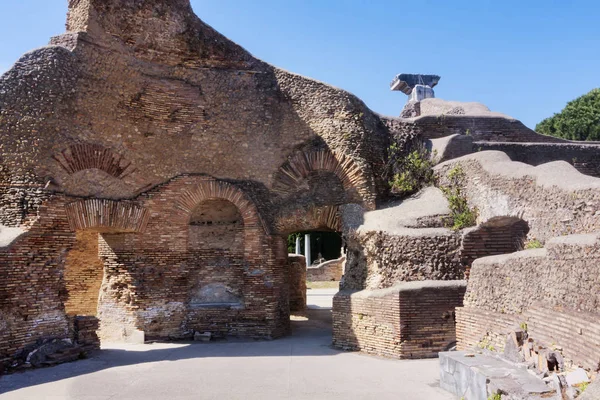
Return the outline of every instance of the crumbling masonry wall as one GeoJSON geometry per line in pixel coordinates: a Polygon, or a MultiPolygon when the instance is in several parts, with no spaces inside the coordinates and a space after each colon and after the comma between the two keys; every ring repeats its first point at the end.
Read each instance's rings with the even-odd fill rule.
{"type": "Polygon", "coordinates": [[[493,256],[476,260],[473,265],[463,307],[457,309],[457,335],[459,348],[466,349],[476,345],[485,337],[499,350],[503,349],[507,333],[525,325],[530,336],[547,344],[561,347],[565,358],[592,371],[596,371],[600,363],[600,350],[598,346],[600,339],[600,329],[598,310],[600,303],[597,267],[600,257],[600,242],[597,234],[563,236],[549,240],[543,249],[528,250],[507,255],[493,256]]]}
{"type": "Polygon", "coordinates": [[[348,250],[343,283],[343,288],[356,290],[369,289],[381,289],[390,287],[401,281],[436,280],[459,280],[464,278],[464,272],[459,255],[461,240],[460,234],[444,228],[431,228],[427,229],[408,229],[402,234],[392,234],[384,232],[361,232],[347,235],[348,250]]]}
{"type": "Polygon", "coordinates": [[[195,331],[209,331],[216,335],[278,337],[289,330],[289,274],[284,237],[276,221],[297,219],[350,202],[372,208],[386,188],[382,178],[389,133],[378,117],[352,94],[262,63],[195,17],[188,0],[132,2],[88,0],[70,2],[66,33],[51,40],[51,45],[28,53],[0,78],[0,125],[2,154],[0,161],[0,224],[26,233],[0,250],[0,315],[0,359],[7,362],[42,337],[70,337],[68,315],[95,314],[100,320],[99,335],[105,339],[122,339],[134,331],[143,330],[147,338],[187,338],[195,331]],[[206,216],[232,203],[242,219],[227,214],[206,216]],[[291,182],[283,178],[290,167],[296,170],[291,182]]]}
{"type": "MultiPolygon", "coordinates": [[[[287,266],[286,233],[321,228],[342,231],[340,221],[346,207],[355,207],[357,220],[388,196],[388,149],[391,143],[406,144],[417,138],[436,137],[481,124],[482,119],[422,119],[423,124],[380,117],[350,93],[276,68],[257,59],[194,16],[189,0],[162,1],[70,0],[66,33],[51,39],[50,45],[25,54],[0,80],[0,230],[23,234],[2,236],[0,252],[0,361],[5,365],[42,339],[71,338],[76,330],[96,344],[92,330],[99,324],[100,337],[120,340],[140,330],[149,338],[174,339],[191,337],[195,331],[251,337],[279,337],[289,331],[290,272],[287,266]]],[[[540,189],[524,174],[510,180],[488,172],[474,160],[467,175],[480,178],[481,185],[468,184],[469,199],[480,208],[483,217],[520,215],[531,224],[531,233],[542,239],[558,234],[598,229],[597,188],[540,189]],[[554,199],[562,208],[553,208],[548,199],[554,199]]],[[[459,235],[437,231],[426,235],[369,233],[352,248],[344,281],[345,289],[387,288],[401,280],[460,279],[465,275],[459,261],[459,235]]],[[[506,119],[490,119],[472,132],[476,139],[547,140],[506,119]]]]}
{"type": "Polygon", "coordinates": [[[439,164],[435,169],[440,179],[440,185],[448,185],[447,176],[451,169],[460,166],[466,177],[462,190],[471,207],[477,207],[480,221],[486,221],[493,217],[508,216],[521,218],[529,224],[529,235],[543,242],[551,237],[577,233],[587,233],[600,230],[600,179],[581,174],[565,162],[558,161],[534,167],[521,163],[511,161],[506,154],[494,151],[485,151],[466,156],[439,164]]]}
{"type": "Polygon", "coordinates": [[[357,291],[342,291],[335,295],[333,310],[333,343],[335,347],[404,359],[437,357],[437,353],[450,347],[456,342],[454,308],[462,305],[462,301],[466,287],[466,281],[420,281],[401,283],[388,289],[357,291]]]}
{"type": "Polygon", "coordinates": [[[32,225],[29,231],[18,239],[17,243],[0,251],[0,364],[5,365],[26,348],[33,345],[40,339],[55,337],[69,337],[70,323],[64,311],[64,303],[67,299],[63,276],[67,252],[77,243],[75,233],[70,231],[66,216],[64,198],[53,197],[39,207],[39,218],[32,225]]]}
{"type": "Polygon", "coordinates": [[[307,299],[307,277],[306,260],[305,256],[294,254],[290,254],[288,257],[289,279],[289,306],[291,312],[298,311],[303,311],[306,309],[307,299]]]}

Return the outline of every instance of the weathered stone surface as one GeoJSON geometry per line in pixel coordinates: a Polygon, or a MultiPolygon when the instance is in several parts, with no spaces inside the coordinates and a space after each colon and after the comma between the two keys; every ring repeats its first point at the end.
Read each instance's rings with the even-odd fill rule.
{"type": "Polygon", "coordinates": [[[191,338],[194,331],[254,337],[278,337],[289,330],[288,272],[283,229],[315,229],[338,218],[338,205],[354,203],[373,209],[375,200],[386,193],[384,153],[389,141],[388,131],[378,116],[351,94],[313,80],[279,70],[255,58],[196,18],[187,0],[134,2],[88,0],[70,3],[66,34],[52,39],[52,45],[26,54],[0,78],[0,123],[2,155],[0,162],[0,222],[3,226],[4,247],[0,253],[0,362],[7,363],[18,351],[44,337],[68,337],[68,315],[96,315],[101,319],[99,335],[106,340],[122,340],[140,331],[149,338],[191,338]]]}
{"type": "Polygon", "coordinates": [[[600,380],[597,379],[587,387],[587,388],[581,395],[578,399],[581,400],[592,400],[599,399],[600,397],[600,380]]]}
{"type": "Polygon", "coordinates": [[[565,162],[554,162],[535,167],[512,161],[503,153],[495,151],[487,151],[466,156],[439,164],[435,168],[442,185],[446,183],[448,172],[459,164],[466,175],[464,193],[472,207],[477,207],[480,221],[484,221],[497,216],[517,216],[529,223],[530,235],[542,241],[557,236],[576,233],[589,233],[600,229],[600,178],[595,178],[581,174],[565,162]]]}
{"type": "Polygon", "coordinates": [[[467,400],[485,400],[496,394],[502,394],[502,398],[513,399],[539,399],[552,397],[554,390],[544,383],[544,381],[530,374],[524,369],[515,367],[514,365],[495,357],[476,353],[458,352],[448,352],[440,353],[440,386],[445,389],[467,400]]]}
{"type": "Polygon", "coordinates": [[[529,336],[544,343],[559,346],[566,365],[581,365],[594,372],[600,363],[600,349],[597,345],[599,339],[598,308],[599,302],[595,270],[598,263],[599,247],[598,234],[564,236],[547,241],[545,249],[527,250],[511,254],[487,257],[474,260],[463,308],[457,309],[457,335],[460,348],[467,349],[476,344],[485,336],[495,348],[502,351],[504,344],[503,336],[519,325],[526,327],[529,336]]]}

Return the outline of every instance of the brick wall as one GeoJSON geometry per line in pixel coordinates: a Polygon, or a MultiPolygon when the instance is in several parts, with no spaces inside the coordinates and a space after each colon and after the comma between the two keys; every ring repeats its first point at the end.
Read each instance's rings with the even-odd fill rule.
{"type": "Polygon", "coordinates": [[[460,250],[462,263],[470,266],[473,261],[478,258],[493,255],[511,253],[522,249],[529,229],[527,222],[515,217],[494,217],[474,228],[467,229],[463,236],[462,246],[460,250]]]}
{"type": "Polygon", "coordinates": [[[583,312],[571,309],[557,310],[542,306],[535,306],[527,309],[522,314],[507,314],[469,307],[460,307],[456,309],[457,320],[456,331],[458,346],[459,350],[467,350],[478,346],[485,338],[485,344],[500,352],[504,350],[507,335],[522,325],[526,323],[528,335],[547,346],[555,345],[562,348],[561,352],[566,360],[592,371],[596,371],[600,362],[600,325],[597,314],[583,312]]]}
{"type": "MultiPolygon", "coordinates": [[[[67,214],[74,199],[57,196],[40,207],[40,217],[24,235],[0,253],[0,359],[4,364],[39,339],[71,336],[67,312],[72,315],[94,315],[100,319],[98,335],[103,339],[119,340],[137,330],[143,330],[148,338],[185,338],[197,331],[209,331],[215,334],[257,337],[279,337],[289,332],[289,274],[285,238],[270,235],[254,204],[241,190],[230,184],[196,176],[178,178],[139,198],[135,207],[152,216],[147,223],[136,224],[138,232],[120,231],[124,225],[115,212],[107,219],[99,211],[107,208],[79,207],[78,221],[84,221],[87,230],[74,232],[67,214]],[[211,203],[216,198],[233,204],[242,220],[229,221],[230,214],[220,212],[223,202],[211,203]],[[198,205],[207,203],[212,206],[203,211],[206,221],[195,217],[198,205]],[[201,239],[189,229],[209,229],[201,239]]],[[[130,220],[131,214],[123,213],[123,218],[130,220]]],[[[108,209],[124,210],[112,205],[108,209]]]]}
{"type": "Polygon", "coordinates": [[[330,260],[322,263],[316,266],[311,266],[306,269],[306,279],[311,282],[320,281],[339,281],[342,277],[343,273],[343,269],[345,262],[345,257],[341,257],[334,260],[330,260]]]}
{"type": "Polygon", "coordinates": [[[423,281],[421,282],[405,282],[391,288],[381,290],[353,292],[341,291],[334,297],[333,310],[333,344],[337,347],[397,358],[417,358],[436,357],[438,352],[444,350],[456,340],[455,331],[454,308],[461,305],[466,285],[465,281],[423,281]]]}
{"type": "Polygon", "coordinates": [[[305,256],[294,254],[289,254],[288,257],[289,279],[289,301],[290,311],[304,311],[306,307],[306,303],[307,287],[306,283],[307,279],[306,260],[305,256]]]}
{"type": "Polygon", "coordinates": [[[340,291],[334,296],[332,313],[333,323],[333,345],[338,348],[363,351],[368,353],[391,357],[399,357],[401,352],[400,339],[400,315],[399,292],[391,292],[381,296],[370,296],[366,293],[346,291],[340,291]]]}
{"type": "Polygon", "coordinates": [[[511,254],[481,258],[474,261],[463,307],[457,309],[457,336],[459,348],[468,349],[486,338],[497,350],[502,351],[507,333],[526,322],[529,335],[549,346],[554,345],[561,347],[563,355],[574,363],[595,371],[600,363],[600,328],[598,307],[600,303],[597,268],[600,257],[600,241],[597,233],[566,236],[552,239],[547,242],[544,249],[527,250],[511,254]]]}
{"type": "Polygon", "coordinates": [[[73,319],[74,342],[81,346],[86,350],[95,350],[100,348],[100,341],[97,332],[99,328],[99,321],[96,317],[90,316],[78,316],[73,319]]]}
{"type": "Polygon", "coordinates": [[[456,134],[472,136],[475,141],[505,142],[528,142],[563,143],[568,141],[553,137],[539,134],[528,128],[518,120],[499,116],[478,116],[449,115],[431,116],[427,115],[404,121],[407,129],[417,132],[425,139],[434,139],[456,134]]]}
{"type": "Polygon", "coordinates": [[[70,324],[64,310],[63,302],[68,298],[63,279],[66,252],[75,245],[75,233],[70,231],[66,217],[63,198],[56,196],[51,198],[39,206],[40,218],[34,222],[27,233],[19,238],[8,247],[0,250],[0,365],[7,364],[25,348],[33,345],[40,339],[51,337],[70,338],[70,324]]]}

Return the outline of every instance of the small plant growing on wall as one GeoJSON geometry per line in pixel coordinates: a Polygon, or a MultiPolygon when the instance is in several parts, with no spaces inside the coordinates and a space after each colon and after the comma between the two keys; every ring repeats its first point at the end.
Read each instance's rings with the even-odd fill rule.
{"type": "Polygon", "coordinates": [[[419,144],[405,157],[398,157],[399,149],[394,145],[390,146],[389,151],[390,157],[396,160],[393,169],[395,172],[392,179],[389,183],[393,193],[398,195],[405,196],[415,193],[422,188],[430,185],[434,183],[433,161],[431,155],[423,145],[419,144]]]}
{"type": "Polygon", "coordinates": [[[462,190],[466,175],[460,165],[457,165],[448,172],[448,186],[442,186],[441,189],[447,198],[451,212],[451,216],[446,224],[453,230],[458,230],[475,225],[477,220],[478,212],[477,208],[473,208],[469,207],[467,199],[462,190]]]}
{"type": "Polygon", "coordinates": [[[534,238],[527,241],[524,246],[524,249],[534,249],[543,248],[543,245],[538,239],[534,238]]]}
{"type": "Polygon", "coordinates": [[[521,330],[524,330],[522,331],[527,332],[528,326],[526,322],[521,322],[519,326],[520,326],[521,330]]]}

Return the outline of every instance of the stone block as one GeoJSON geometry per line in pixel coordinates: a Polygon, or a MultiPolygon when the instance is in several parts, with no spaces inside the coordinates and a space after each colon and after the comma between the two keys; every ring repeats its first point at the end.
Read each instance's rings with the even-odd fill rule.
{"type": "Polygon", "coordinates": [[[565,375],[566,381],[569,386],[573,386],[581,384],[590,382],[590,380],[586,372],[583,368],[577,368],[576,370],[569,372],[565,375]]]}

